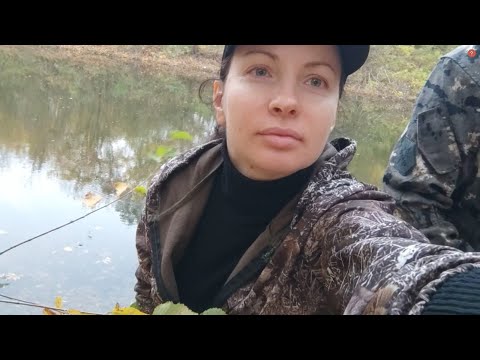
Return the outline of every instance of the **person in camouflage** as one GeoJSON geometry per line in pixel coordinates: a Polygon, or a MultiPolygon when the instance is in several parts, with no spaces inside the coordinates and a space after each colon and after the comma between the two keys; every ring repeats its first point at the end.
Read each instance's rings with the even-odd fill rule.
{"type": "Polygon", "coordinates": [[[470,45],[459,47],[441,57],[417,99],[410,122],[393,150],[383,179],[384,190],[395,198],[398,206],[398,215],[419,229],[435,244],[454,246],[469,251],[480,251],[480,177],[479,170],[480,112],[480,45],[470,45]]]}
{"type": "Polygon", "coordinates": [[[335,122],[338,103],[347,77],[363,65],[368,55],[369,45],[225,45],[219,80],[214,81],[214,107],[218,126],[225,130],[225,135],[198,146],[172,159],[163,165],[148,189],[145,210],[137,228],[136,241],[139,263],[135,288],[137,305],[148,314],[162,302],[183,303],[198,313],[212,307],[220,307],[228,314],[391,314],[480,313],[480,253],[466,252],[448,246],[431,244],[425,236],[411,225],[393,215],[395,204],[389,195],[354,179],[346,169],[355,152],[355,141],[344,138],[326,142],[335,122]]]}

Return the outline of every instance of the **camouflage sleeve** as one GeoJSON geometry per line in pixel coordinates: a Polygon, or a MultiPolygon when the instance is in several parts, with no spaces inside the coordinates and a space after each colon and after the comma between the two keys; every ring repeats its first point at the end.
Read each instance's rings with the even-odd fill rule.
{"type": "Polygon", "coordinates": [[[151,246],[146,235],[144,222],[142,218],[138,225],[136,235],[136,247],[139,261],[139,265],[135,273],[137,280],[137,282],[134,288],[136,295],[136,302],[138,307],[145,313],[152,313],[154,305],[151,294],[152,292],[151,279],[153,278],[151,275],[151,255],[152,251],[151,246]]]}
{"type": "Polygon", "coordinates": [[[479,113],[471,100],[479,101],[479,85],[469,76],[459,64],[450,58],[442,58],[431,74],[417,101],[411,120],[392,152],[383,180],[384,190],[396,199],[398,207],[398,215],[422,231],[433,243],[457,247],[461,244],[456,227],[445,218],[445,213],[455,205],[455,199],[461,198],[464,184],[472,182],[476,175],[472,167],[476,162],[476,154],[478,150],[478,131],[479,113]]]}
{"type": "Polygon", "coordinates": [[[421,314],[425,305],[443,282],[456,274],[480,267],[480,253],[464,252],[450,247],[431,244],[421,233],[410,225],[390,214],[386,195],[377,191],[363,191],[332,207],[318,222],[314,229],[321,240],[319,276],[327,293],[331,309],[334,313],[353,314],[421,314]]]}

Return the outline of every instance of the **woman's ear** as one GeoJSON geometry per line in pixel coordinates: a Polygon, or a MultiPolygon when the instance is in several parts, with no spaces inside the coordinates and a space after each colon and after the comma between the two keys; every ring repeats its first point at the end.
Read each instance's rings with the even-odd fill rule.
{"type": "Polygon", "coordinates": [[[223,90],[224,86],[223,82],[219,80],[215,80],[213,84],[213,103],[215,111],[216,119],[218,125],[224,127],[226,126],[225,115],[223,109],[222,103],[223,95],[223,90]]]}

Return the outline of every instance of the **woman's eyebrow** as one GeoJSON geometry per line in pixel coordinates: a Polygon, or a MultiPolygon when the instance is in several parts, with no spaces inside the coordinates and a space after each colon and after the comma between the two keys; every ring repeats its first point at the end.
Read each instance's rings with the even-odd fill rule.
{"type": "MultiPolygon", "coordinates": [[[[250,55],[261,54],[265,55],[269,57],[274,61],[278,61],[278,56],[268,51],[260,49],[254,49],[246,51],[242,56],[246,57],[250,55]]],[[[330,63],[322,61],[311,61],[313,62],[309,62],[304,65],[305,68],[312,68],[318,66],[325,66],[331,69],[331,71],[335,74],[337,73],[330,63]]]]}
{"type": "Polygon", "coordinates": [[[276,61],[278,60],[278,56],[272,53],[265,50],[257,49],[252,49],[254,50],[250,50],[244,53],[243,56],[247,56],[257,54],[261,54],[265,55],[269,57],[274,61],[276,61]]]}
{"type": "Polygon", "coordinates": [[[329,63],[321,61],[312,61],[314,62],[309,62],[304,65],[305,68],[310,68],[318,66],[325,66],[331,69],[331,70],[335,75],[336,73],[336,72],[334,68],[329,63]]]}

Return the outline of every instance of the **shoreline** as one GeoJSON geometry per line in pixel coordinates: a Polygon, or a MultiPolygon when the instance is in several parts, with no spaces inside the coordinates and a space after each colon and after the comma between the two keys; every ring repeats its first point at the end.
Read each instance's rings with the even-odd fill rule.
{"type": "Polygon", "coordinates": [[[148,46],[108,45],[1,45],[0,51],[11,53],[26,52],[50,60],[68,61],[72,64],[82,66],[86,68],[110,69],[119,70],[127,66],[133,67],[142,73],[148,75],[157,76],[165,74],[198,80],[216,77],[221,54],[217,57],[215,53],[209,52],[194,54],[186,54],[172,55],[162,46],[148,46]]]}

